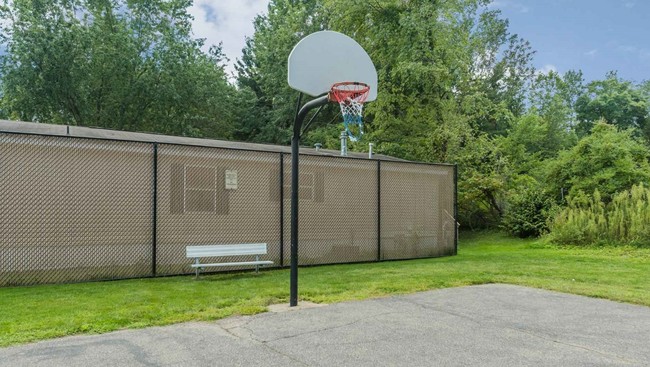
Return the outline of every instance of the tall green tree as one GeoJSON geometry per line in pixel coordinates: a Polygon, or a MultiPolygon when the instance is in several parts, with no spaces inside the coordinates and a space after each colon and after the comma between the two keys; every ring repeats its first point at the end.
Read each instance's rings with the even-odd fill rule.
{"type": "Polygon", "coordinates": [[[533,80],[531,84],[528,97],[531,111],[533,108],[535,113],[553,121],[559,128],[567,129],[576,125],[576,105],[577,101],[585,92],[585,88],[583,75],[581,71],[568,70],[565,74],[561,75],[554,71],[538,74],[533,80]]]}
{"type": "Polygon", "coordinates": [[[646,80],[641,83],[640,82],[639,88],[641,92],[648,102],[648,103],[650,107],[650,80],[646,80]]]}
{"type": "Polygon", "coordinates": [[[290,141],[298,93],[287,85],[287,59],[290,52],[297,42],[306,35],[327,28],[327,15],[319,0],[272,0],[269,4],[267,13],[258,15],[254,21],[254,35],[246,40],[242,58],[236,62],[237,82],[241,90],[256,98],[253,101],[249,100],[249,109],[247,114],[241,116],[239,125],[235,134],[236,139],[285,144],[290,141]]]}
{"type": "Polygon", "coordinates": [[[561,152],[557,158],[549,162],[546,178],[546,187],[554,196],[559,198],[562,193],[574,196],[582,194],[589,195],[597,189],[607,203],[616,192],[630,189],[634,184],[650,182],[650,149],[633,136],[632,130],[618,130],[616,126],[608,124],[601,120],[595,124],[590,135],[583,138],[572,148],[561,152]]]}
{"type": "Polygon", "coordinates": [[[186,9],[192,2],[185,0],[133,0],[4,0],[0,15],[4,19],[0,31],[6,52],[0,59],[0,75],[2,79],[2,109],[10,118],[32,121],[101,127],[124,130],[152,131],[177,135],[230,137],[234,117],[228,105],[236,90],[228,82],[223,69],[223,57],[220,47],[213,47],[209,55],[201,52],[202,41],[191,36],[191,18],[186,9]]]}
{"type": "Polygon", "coordinates": [[[579,134],[584,135],[589,132],[596,122],[600,119],[604,119],[609,123],[623,129],[635,129],[639,133],[643,134],[650,139],[650,114],[648,98],[644,94],[641,88],[628,81],[619,78],[615,72],[609,72],[604,80],[591,81],[586,88],[586,92],[579,97],[576,103],[576,108],[579,134]]]}
{"type": "Polygon", "coordinates": [[[527,174],[538,176],[539,172],[544,160],[555,157],[559,152],[570,147],[575,144],[576,140],[575,134],[571,131],[558,126],[555,122],[537,114],[531,113],[519,118],[514,122],[509,130],[507,135],[499,140],[500,151],[508,158],[513,167],[513,171],[517,174],[527,174]]]}
{"type": "MultiPolygon", "coordinates": [[[[238,85],[243,95],[256,96],[248,117],[243,117],[236,136],[240,139],[284,143],[289,142],[297,94],[286,85],[286,59],[292,47],[307,34],[324,29],[340,31],[357,40],[369,54],[377,69],[379,78],[378,99],[363,109],[367,135],[359,142],[351,144],[353,150],[365,150],[368,142],[374,142],[379,152],[411,160],[459,162],[459,208],[465,221],[477,227],[498,222],[503,206],[507,175],[511,170],[494,137],[504,135],[524,112],[526,91],[534,72],[531,62],[533,53],[526,41],[508,32],[508,23],[497,11],[489,10],[483,0],[415,1],[382,0],[376,1],[310,0],[306,1],[274,0],[269,3],[268,14],[258,16],[255,21],[255,34],[247,41],[243,56],[238,62],[238,85]]],[[[335,107],[321,114],[322,127],[315,129],[303,139],[304,143],[320,142],[331,148],[338,146],[339,125],[327,122],[337,121],[335,107]]],[[[547,143],[552,144],[554,129],[546,128],[547,143]]],[[[544,127],[551,124],[544,118],[544,127]]]]}
{"type": "Polygon", "coordinates": [[[459,163],[459,210],[464,223],[477,227],[497,223],[502,212],[507,166],[492,137],[505,134],[512,123],[524,110],[525,88],[534,72],[531,63],[532,51],[526,41],[508,32],[508,24],[497,11],[487,10],[485,1],[377,1],[373,2],[330,0],[326,2],[332,28],[353,36],[368,52],[375,63],[379,77],[378,99],[367,106],[364,116],[370,134],[357,145],[373,141],[380,152],[412,160],[459,163]]]}
{"type": "Polygon", "coordinates": [[[377,101],[369,104],[365,116],[375,133],[370,135],[387,153],[407,158],[425,160],[442,160],[447,154],[432,144],[441,126],[465,120],[471,123],[473,130],[493,135],[503,133],[512,119],[523,111],[524,87],[533,71],[530,63],[532,52],[526,42],[508,32],[508,24],[497,11],[486,10],[484,1],[400,1],[390,0],[373,2],[329,0],[326,6],[330,11],[330,23],[333,29],[352,35],[369,53],[379,73],[379,95],[377,101]],[[452,118],[452,115],[460,115],[466,118],[452,118]]]}

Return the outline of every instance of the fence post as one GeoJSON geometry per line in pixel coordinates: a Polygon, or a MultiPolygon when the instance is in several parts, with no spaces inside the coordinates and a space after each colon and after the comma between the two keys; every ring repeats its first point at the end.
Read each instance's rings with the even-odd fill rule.
{"type": "Polygon", "coordinates": [[[381,160],[378,160],[377,163],[377,261],[382,261],[381,254],[381,160]]]}
{"type": "Polygon", "coordinates": [[[157,253],[157,207],[158,171],[158,143],[153,143],[153,190],[152,213],[152,276],[156,276],[156,270],[157,261],[156,257],[157,253]]]}
{"type": "Polygon", "coordinates": [[[279,179],[280,201],[280,268],[284,267],[284,167],[283,158],[284,154],[280,151],[280,160],[279,179]]]}
{"type": "Polygon", "coordinates": [[[455,230],[454,244],[455,248],[454,255],[457,255],[458,247],[458,231],[459,225],[458,227],[457,206],[458,202],[457,191],[457,175],[458,168],[457,164],[454,164],[453,174],[454,176],[454,221],[453,225],[455,230]]]}

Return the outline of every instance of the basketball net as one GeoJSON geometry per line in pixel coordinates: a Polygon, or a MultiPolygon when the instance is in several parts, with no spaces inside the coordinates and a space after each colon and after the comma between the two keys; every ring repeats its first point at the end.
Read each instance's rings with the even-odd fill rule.
{"type": "Polygon", "coordinates": [[[339,103],[343,117],[345,130],[351,141],[355,142],[359,140],[363,134],[363,122],[362,117],[363,105],[369,93],[369,87],[366,83],[352,82],[341,82],[333,85],[330,92],[330,99],[336,100],[339,103]],[[356,135],[351,131],[351,127],[355,127],[354,130],[358,130],[356,135]]]}

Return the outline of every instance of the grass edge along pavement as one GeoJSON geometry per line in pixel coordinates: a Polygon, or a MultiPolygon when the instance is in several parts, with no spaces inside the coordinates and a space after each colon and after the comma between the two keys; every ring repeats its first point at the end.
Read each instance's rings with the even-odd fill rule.
{"type": "MultiPolygon", "coordinates": [[[[335,265],[303,268],[300,273],[300,299],[320,303],[329,303],[409,293],[448,287],[490,283],[514,284],[650,306],[650,248],[600,247],[583,248],[551,246],[539,240],[519,240],[497,233],[462,234],[458,255],[451,257],[362,264],[335,265]]],[[[196,280],[191,276],[140,279],[74,284],[0,288],[0,347],[69,335],[87,333],[101,333],[127,328],[137,328],[196,320],[214,320],[233,315],[253,314],[265,311],[269,304],[288,302],[289,270],[270,270],[257,274],[249,271],[240,273],[208,275],[196,280]]]]}

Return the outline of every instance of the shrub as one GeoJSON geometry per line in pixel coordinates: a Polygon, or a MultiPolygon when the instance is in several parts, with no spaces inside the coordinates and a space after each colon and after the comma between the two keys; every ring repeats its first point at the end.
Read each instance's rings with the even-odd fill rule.
{"type": "Polygon", "coordinates": [[[633,137],[631,130],[619,131],[613,126],[599,121],[594,127],[590,135],[580,140],[576,146],[560,153],[556,159],[549,162],[546,176],[546,185],[549,193],[559,196],[562,189],[567,189],[570,196],[578,195],[578,192],[592,193],[597,189],[605,202],[609,202],[615,193],[630,189],[636,183],[650,181],[650,150],[644,144],[633,137]]]}
{"type": "Polygon", "coordinates": [[[526,189],[520,192],[510,195],[509,199],[509,203],[504,214],[502,226],[505,230],[514,235],[522,238],[529,237],[537,237],[547,230],[548,215],[554,203],[541,190],[533,189],[526,189]]]}
{"type": "Polygon", "coordinates": [[[569,200],[569,205],[558,213],[551,224],[549,237],[552,242],[562,244],[585,245],[601,243],[623,245],[650,245],[650,188],[638,183],[628,190],[615,194],[608,204],[595,189],[593,196],[577,195],[569,200]]]}

